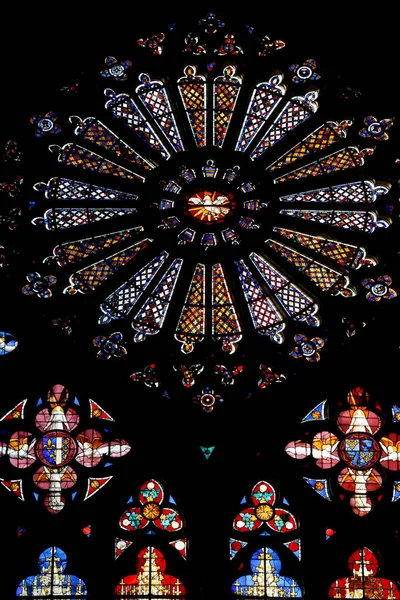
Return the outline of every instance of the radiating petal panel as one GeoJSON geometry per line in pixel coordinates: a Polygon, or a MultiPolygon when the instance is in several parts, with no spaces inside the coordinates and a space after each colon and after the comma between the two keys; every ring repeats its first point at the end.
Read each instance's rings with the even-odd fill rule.
{"type": "MultiPolygon", "coordinates": [[[[320,236],[316,236],[278,227],[274,227],[273,231],[278,234],[287,239],[295,242],[306,248],[310,249],[317,254],[320,254],[336,262],[344,267],[349,267],[357,269],[363,265],[366,259],[366,251],[364,247],[359,247],[326,237],[320,236]]],[[[373,259],[369,258],[370,265],[373,259]]]]}
{"type": "Polygon", "coordinates": [[[176,328],[175,339],[181,343],[181,351],[184,353],[189,353],[193,350],[196,343],[203,341],[205,333],[205,265],[198,263],[195,269],[182,311],[176,328]]]}
{"type": "Polygon", "coordinates": [[[239,278],[248,306],[255,330],[261,335],[266,335],[277,343],[282,343],[284,339],[282,333],[285,328],[284,316],[276,307],[256,280],[246,265],[243,260],[235,261],[239,274],[239,278]]]}
{"type": "Polygon", "coordinates": [[[44,192],[46,199],[60,201],[82,202],[101,201],[113,201],[133,202],[137,200],[137,195],[96,185],[65,178],[59,177],[54,177],[49,180],[47,184],[43,183],[38,183],[33,186],[35,190],[44,192]]]}
{"type": "Polygon", "coordinates": [[[349,277],[340,272],[311,258],[271,239],[265,241],[271,249],[278,253],[292,264],[296,266],[298,270],[310,278],[312,282],[324,292],[329,291],[332,295],[336,295],[341,290],[348,287],[350,282],[349,277]]]}
{"type": "Polygon", "coordinates": [[[119,269],[130,262],[139,252],[147,247],[153,241],[147,238],[105,259],[91,265],[78,271],[70,277],[70,284],[63,293],[74,294],[78,292],[85,294],[92,291],[107,280],[111,276],[116,273],[119,269]]]}
{"type": "Polygon", "coordinates": [[[265,599],[274,597],[287,598],[301,598],[303,595],[300,585],[293,579],[289,577],[280,575],[281,565],[281,561],[276,551],[268,547],[261,547],[251,557],[250,564],[251,574],[241,576],[235,580],[231,587],[231,591],[234,596],[240,598],[252,597],[257,597],[265,599]]]}
{"type": "Polygon", "coordinates": [[[227,132],[240,91],[242,81],[241,77],[235,76],[236,68],[233,66],[224,67],[223,76],[219,76],[214,79],[213,90],[213,142],[214,146],[222,148],[227,132]]]}
{"type": "Polygon", "coordinates": [[[380,217],[376,211],[349,211],[327,210],[293,210],[285,209],[280,211],[280,214],[298,218],[323,224],[331,225],[335,227],[368,233],[373,233],[376,228],[385,228],[390,225],[391,219],[387,217],[380,217]]]}
{"type": "Polygon", "coordinates": [[[127,281],[111,294],[106,299],[100,306],[103,315],[99,319],[100,324],[108,323],[113,319],[120,319],[126,317],[142,294],[154,277],[162,265],[168,257],[168,253],[164,251],[148,263],[127,281]]]}
{"type": "Polygon", "coordinates": [[[106,220],[110,220],[137,213],[137,208],[122,208],[118,209],[112,208],[103,208],[99,209],[89,208],[53,208],[47,210],[42,217],[36,217],[31,222],[36,225],[42,225],[48,230],[60,230],[73,228],[106,220]]]}
{"type": "Polygon", "coordinates": [[[181,138],[171,106],[165,86],[161,81],[155,80],[151,80],[147,73],[143,73],[139,75],[139,80],[143,83],[135,89],[138,96],[151,114],[155,121],[162,131],[176,152],[180,152],[184,150],[181,138]]]}
{"type": "Polygon", "coordinates": [[[376,201],[378,195],[386,194],[392,186],[386,183],[375,184],[375,182],[366,180],[317,189],[283,196],[278,199],[282,202],[315,202],[356,203],[372,203],[376,201]]]}
{"type": "Polygon", "coordinates": [[[107,175],[111,175],[118,178],[135,180],[143,183],[146,178],[132,171],[104,158],[97,154],[88,150],[83,147],[73,143],[67,143],[62,148],[56,145],[51,145],[49,148],[52,152],[58,155],[58,162],[71,166],[107,175]]]}
{"type": "Polygon", "coordinates": [[[337,151],[325,157],[310,163],[305,166],[295,170],[275,179],[273,183],[278,183],[305,178],[325,175],[331,173],[355,168],[364,164],[364,154],[356,147],[349,147],[337,151]]]}
{"type": "Polygon", "coordinates": [[[151,293],[143,306],[134,317],[132,323],[132,327],[138,332],[133,339],[137,342],[144,341],[146,336],[158,334],[163,326],[167,312],[179,275],[183,263],[183,259],[175,259],[152,293],[151,293]]]}
{"type": "Polygon", "coordinates": [[[53,256],[48,258],[53,258],[57,263],[61,267],[76,263],[81,261],[89,256],[94,255],[118,244],[129,241],[140,232],[143,232],[143,227],[138,227],[119,231],[112,233],[83,239],[58,245],[53,250],[53,256]]]}
{"type": "Polygon", "coordinates": [[[170,159],[171,154],[162,143],[160,139],[138,108],[133,99],[129,94],[116,94],[112,89],[108,89],[104,91],[109,100],[105,103],[105,108],[109,110],[116,118],[123,120],[128,127],[144,142],[157,152],[166,160],[170,159]]]}
{"type": "Polygon", "coordinates": [[[260,141],[251,153],[250,158],[254,160],[262,155],[279,141],[285,137],[288,133],[310,117],[318,108],[318,104],[316,101],[319,93],[315,91],[307,93],[304,97],[300,96],[293,97],[284,107],[281,112],[268,129],[260,141]]]}
{"type": "Polygon", "coordinates": [[[237,314],[228,288],[223,269],[221,264],[216,264],[212,266],[212,333],[214,341],[222,342],[222,349],[227,352],[232,353],[235,351],[237,342],[241,340],[242,336],[237,314]]]}
{"type": "Polygon", "coordinates": [[[318,314],[318,304],[309,296],[302,291],[279,271],[273,267],[271,263],[254,252],[250,254],[250,258],[263,278],[270,288],[289,316],[295,320],[301,321],[305,321],[312,326],[317,326],[321,323],[318,314]]]}
{"type": "Polygon", "coordinates": [[[283,75],[275,75],[267,82],[257,84],[253,92],[247,109],[246,114],[235,148],[238,151],[245,152],[274,109],[278,104],[286,91],[286,86],[282,85],[283,75]]]}
{"type": "Polygon", "coordinates": [[[194,139],[198,147],[205,147],[207,142],[206,131],[207,122],[206,118],[207,112],[206,113],[207,103],[206,99],[207,87],[206,78],[202,75],[197,75],[197,70],[195,66],[189,66],[184,67],[184,72],[185,76],[178,79],[178,88],[189,122],[194,139]]]}
{"type": "Polygon", "coordinates": [[[121,139],[103,123],[94,117],[89,117],[83,120],[80,117],[74,116],[69,120],[76,125],[74,133],[86,140],[108,150],[117,156],[147,171],[153,169],[154,165],[140,155],[121,139]]]}
{"type": "Polygon", "coordinates": [[[309,155],[319,151],[324,150],[333,144],[338,142],[347,137],[347,129],[353,122],[349,120],[345,120],[340,123],[329,121],[320,126],[270,166],[265,170],[272,171],[287,166],[309,155]]]}

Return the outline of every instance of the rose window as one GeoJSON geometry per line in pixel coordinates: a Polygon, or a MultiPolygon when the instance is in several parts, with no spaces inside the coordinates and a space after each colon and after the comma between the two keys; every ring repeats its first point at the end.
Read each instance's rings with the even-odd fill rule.
{"type": "MultiPolygon", "coordinates": [[[[370,290],[377,298],[390,296],[381,277],[391,279],[380,267],[379,249],[390,234],[394,204],[390,182],[373,169],[372,155],[379,154],[379,145],[388,140],[393,119],[362,115],[349,117],[343,99],[338,100],[314,58],[273,69],[274,54],[286,44],[269,41],[252,61],[251,53],[229,32],[214,50],[214,63],[204,63],[209,48],[199,42],[202,32],[186,34],[178,54],[164,33],[139,40],[137,58],[105,57],[105,69],[81,84],[83,102],[67,103],[33,116],[35,151],[43,157],[35,172],[32,215],[32,256],[28,257],[24,292],[72,310],[92,329],[98,358],[116,358],[130,353],[137,343],[155,346],[160,333],[188,355],[205,342],[213,342],[215,351],[236,352],[244,335],[258,339],[269,351],[286,342],[285,352],[290,355],[296,335],[325,342],[323,316],[326,299],[353,298],[369,283],[371,271],[378,282],[370,290]],[[124,349],[102,350],[103,340],[121,340],[124,349]],[[170,72],[160,73],[157,60],[163,55],[171,60],[170,72]],[[140,69],[144,51],[154,59],[140,69]],[[43,262],[39,274],[28,261],[43,262]],[[90,312],[86,296],[92,296],[90,312]],[[269,64],[262,61],[269,52],[269,64]],[[336,110],[328,115],[333,102],[336,110]]],[[[303,354],[307,359],[314,348],[304,346],[303,354]]],[[[398,295],[393,286],[390,297],[398,295]]]]}

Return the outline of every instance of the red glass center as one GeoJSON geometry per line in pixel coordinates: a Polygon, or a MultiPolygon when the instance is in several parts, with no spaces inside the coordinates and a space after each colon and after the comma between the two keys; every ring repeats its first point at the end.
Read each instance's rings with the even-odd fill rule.
{"type": "Polygon", "coordinates": [[[222,222],[228,215],[230,215],[234,207],[234,204],[228,196],[218,191],[201,190],[194,193],[188,199],[188,212],[196,219],[208,223],[222,222]]]}

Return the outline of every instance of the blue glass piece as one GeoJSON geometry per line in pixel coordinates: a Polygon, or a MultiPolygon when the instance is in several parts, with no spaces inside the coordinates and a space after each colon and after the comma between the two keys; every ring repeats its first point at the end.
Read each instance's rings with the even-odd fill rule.
{"type": "Polygon", "coordinates": [[[331,501],[330,493],[328,487],[328,481],[324,479],[314,479],[303,477],[303,478],[314,490],[315,491],[324,498],[330,501],[331,501]]]}
{"type": "Polygon", "coordinates": [[[321,402],[316,406],[303,418],[302,423],[312,421],[321,420],[325,420],[326,418],[326,404],[327,400],[325,400],[321,402]]]}

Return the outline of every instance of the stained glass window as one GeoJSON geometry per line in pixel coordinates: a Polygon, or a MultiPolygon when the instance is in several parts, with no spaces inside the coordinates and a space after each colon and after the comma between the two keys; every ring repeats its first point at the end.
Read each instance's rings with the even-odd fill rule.
{"type": "Polygon", "coordinates": [[[53,14],[31,20],[47,51],[44,62],[32,33],[21,41],[20,15],[2,32],[8,68],[0,148],[0,274],[3,306],[0,339],[3,415],[0,419],[0,489],[3,505],[3,596],[79,598],[192,597],[207,600],[229,597],[399,597],[397,558],[400,553],[398,511],[400,495],[397,378],[398,329],[399,141],[395,56],[382,56],[396,22],[392,6],[380,27],[362,26],[372,15],[358,11],[357,23],[343,10],[341,30],[335,17],[315,24],[315,11],[299,10],[289,18],[288,7],[242,6],[224,14],[192,9],[174,20],[169,7],[114,7],[114,25],[94,10],[89,18],[53,14]],[[84,22],[91,35],[86,46],[76,33],[84,22]],[[369,81],[370,97],[360,83],[369,81]]]}

